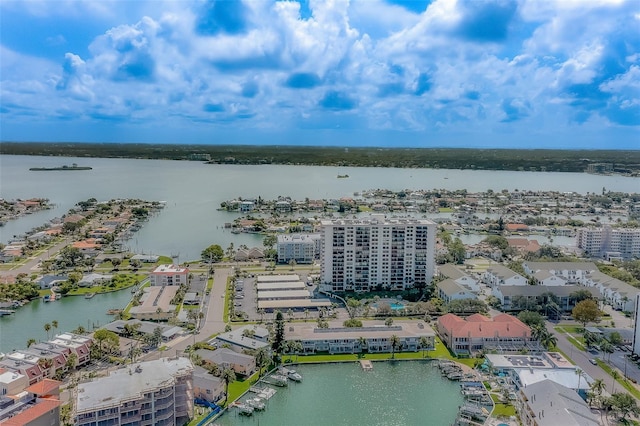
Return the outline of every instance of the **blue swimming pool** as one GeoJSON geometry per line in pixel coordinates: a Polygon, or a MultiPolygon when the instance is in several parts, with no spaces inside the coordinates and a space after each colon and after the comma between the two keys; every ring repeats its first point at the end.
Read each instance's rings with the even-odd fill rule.
{"type": "MultiPolygon", "coordinates": [[[[405,308],[406,307],[404,304],[396,302],[387,302],[393,311],[394,310],[401,310],[405,308]]],[[[372,307],[376,308],[378,307],[378,303],[374,303],[372,307]]]]}

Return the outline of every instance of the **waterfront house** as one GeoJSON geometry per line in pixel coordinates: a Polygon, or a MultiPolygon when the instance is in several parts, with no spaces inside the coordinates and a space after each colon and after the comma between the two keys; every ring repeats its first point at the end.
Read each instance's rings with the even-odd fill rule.
{"type": "Polygon", "coordinates": [[[421,321],[417,323],[401,323],[390,326],[374,324],[356,328],[341,327],[325,328],[318,328],[308,324],[298,324],[290,325],[285,328],[285,337],[287,341],[298,341],[302,343],[304,353],[327,352],[331,354],[342,353],[359,353],[365,350],[370,353],[393,352],[391,341],[392,336],[398,337],[399,345],[395,348],[395,352],[422,350],[421,341],[423,337],[426,341],[425,350],[433,350],[435,335],[433,331],[421,321]]]}
{"type": "Polygon", "coordinates": [[[480,314],[471,315],[465,319],[450,313],[440,317],[437,322],[437,330],[443,342],[457,355],[470,355],[487,350],[495,350],[501,353],[512,353],[521,351],[522,349],[539,350],[538,343],[531,337],[531,329],[514,316],[503,314],[498,315],[493,318],[488,318],[480,314]]]}
{"type": "Polygon", "coordinates": [[[491,287],[504,286],[502,285],[511,286],[524,286],[528,284],[527,279],[523,276],[500,264],[493,264],[488,267],[483,275],[483,282],[491,287]]]}
{"type": "Polygon", "coordinates": [[[554,426],[558,425],[571,426],[597,426],[601,424],[597,417],[583,399],[572,389],[548,379],[521,388],[517,394],[516,409],[523,426],[554,426]]]}
{"type": "Polygon", "coordinates": [[[82,279],[78,282],[78,286],[83,287],[89,287],[101,285],[107,283],[112,279],[112,275],[106,274],[91,273],[89,274],[83,274],[82,279]]]}
{"type": "Polygon", "coordinates": [[[61,284],[68,280],[68,276],[64,275],[44,275],[37,281],[41,289],[48,289],[61,284]]]}
{"type": "Polygon", "coordinates": [[[227,348],[219,348],[213,351],[205,349],[200,349],[195,352],[207,363],[216,365],[223,369],[231,369],[236,373],[247,377],[253,374],[256,370],[256,360],[254,356],[249,355],[237,352],[227,348]]]}
{"type": "Polygon", "coordinates": [[[221,378],[210,374],[205,368],[198,366],[194,366],[193,375],[193,394],[194,398],[202,399],[214,404],[224,397],[225,383],[221,378]]]}
{"type": "Polygon", "coordinates": [[[256,350],[264,348],[269,348],[269,344],[267,339],[268,333],[264,334],[261,327],[257,327],[254,330],[252,326],[246,326],[232,331],[220,334],[215,338],[220,346],[227,344],[233,350],[237,352],[242,352],[246,350],[256,350]]]}

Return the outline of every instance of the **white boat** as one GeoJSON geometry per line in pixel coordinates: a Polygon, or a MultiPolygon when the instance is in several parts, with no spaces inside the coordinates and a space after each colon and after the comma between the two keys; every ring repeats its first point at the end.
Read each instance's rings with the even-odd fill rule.
{"type": "Polygon", "coordinates": [[[245,404],[255,409],[260,411],[265,409],[265,404],[263,400],[257,397],[256,398],[252,398],[245,401],[245,404]]]}
{"type": "Polygon", "coordinates": [[[274,382],[273,384],[277,386],[287,386],[288,382],[288,377],[280,374],[271,374],[273,375],[269,376],[274,382]]]}
{"type": "Polygon", "coordinates": [[[301,382],[302,380],[302,376],[294,370],[289,370],[287,374],[287,377],[291,380],[297,382],[301,382]]]}

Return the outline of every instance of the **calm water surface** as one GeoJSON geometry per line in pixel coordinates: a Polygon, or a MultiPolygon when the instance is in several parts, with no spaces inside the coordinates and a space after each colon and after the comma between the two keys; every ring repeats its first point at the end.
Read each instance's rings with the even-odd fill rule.
{"type": "Polygon", "coordinates": [[[559,173],[496,171],[327,167],[269,165],[259,166],[209,165],[197,162],[156,160],[41,157],[27,156],[0,156],[0,196],[7,199],[37,197],[49,198],[57,207],[53,210],[31,215],[9,223],[0,230],[0,241],[4,242],[54,217],[62,215],[77,202],[93,197],[102,200],[117,198],[137,198],[167,201],[167,208],[140,230],[128,244],[132,251],[170,255],[179,253],[181,261],[197,259],[202,249],[215,242],[225,247],[231,242],[250,246],[261,245],[262,237],[248,234],[232,234],[223,228],[225,222],[232,222],[239,214],[216,211],[222,201],[240,197],[259,197],[271,200],[281,195],[299,199],[336,198],[353,195],[356,191],[378,188],[394,190],[409,189],[466,189],[470,191],[501,190],[550,190],[601,193],[603,186],[608,190],[634,192],[640,191],[640,179],[617,176],[601,176],[577,173],[559,173]],[[74,163],[93,167],[92,171],[52,172],[30,172],[28,168],[39,166],[58,166],[74,163]],[[349,179],[337,179],[337,174],[349,174],[349,179]]]}
{"type": "Polygon", "coordinates": [[[251,417],[240,416],[233,408],[214,423],[222,426],[243,425],[278,426],[283,425],[307,426],[320,425],[371,425],[408,426],[412,425],[443,426],[451,424],[456,418],[458,407],[462,402],[459,384],[442,378],[435,363],[413,361],[374,362],[374,371],[364,372],[358,363],[326,364],[322,365],[303,365],[295,368],[305,377],[301,384],[292,383],[286,388],[279,388],[264,412],[257,412],[251,417]]]}
{"type": "Polygon", "coordinates": [[[44,323],[50,323],[54,320],[58,321],[58,329],[49,332],[50,337],[55,332],[69,331],[81,326],[88,330],[105,324],[113,320],[113,316],[105,314],[107,310],[113,308],[124,308],[131,298],[130,288],[115,292],[102,294],[96,294],[92,299],[86,299],[82,296],[68,296],[55,301],[46,303],[41,300],[35,300],[28,304],[15,310],[14,314],[0,317],[0,352],[6,353],[15,349],[25,348],[28,339],[33,338],[39,341],[47,340],[47,334],[44,329],[44,323]]]}

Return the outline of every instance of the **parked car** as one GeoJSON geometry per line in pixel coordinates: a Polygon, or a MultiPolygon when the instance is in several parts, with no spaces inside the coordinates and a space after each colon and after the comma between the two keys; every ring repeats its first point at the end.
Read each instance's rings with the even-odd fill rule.
{"type": "Polygon", "coordinates": [[[597,365],[597,363],[596,359],[592,358],[588,360],[590,361],[589,362],[594,365],[597,365]]]}

